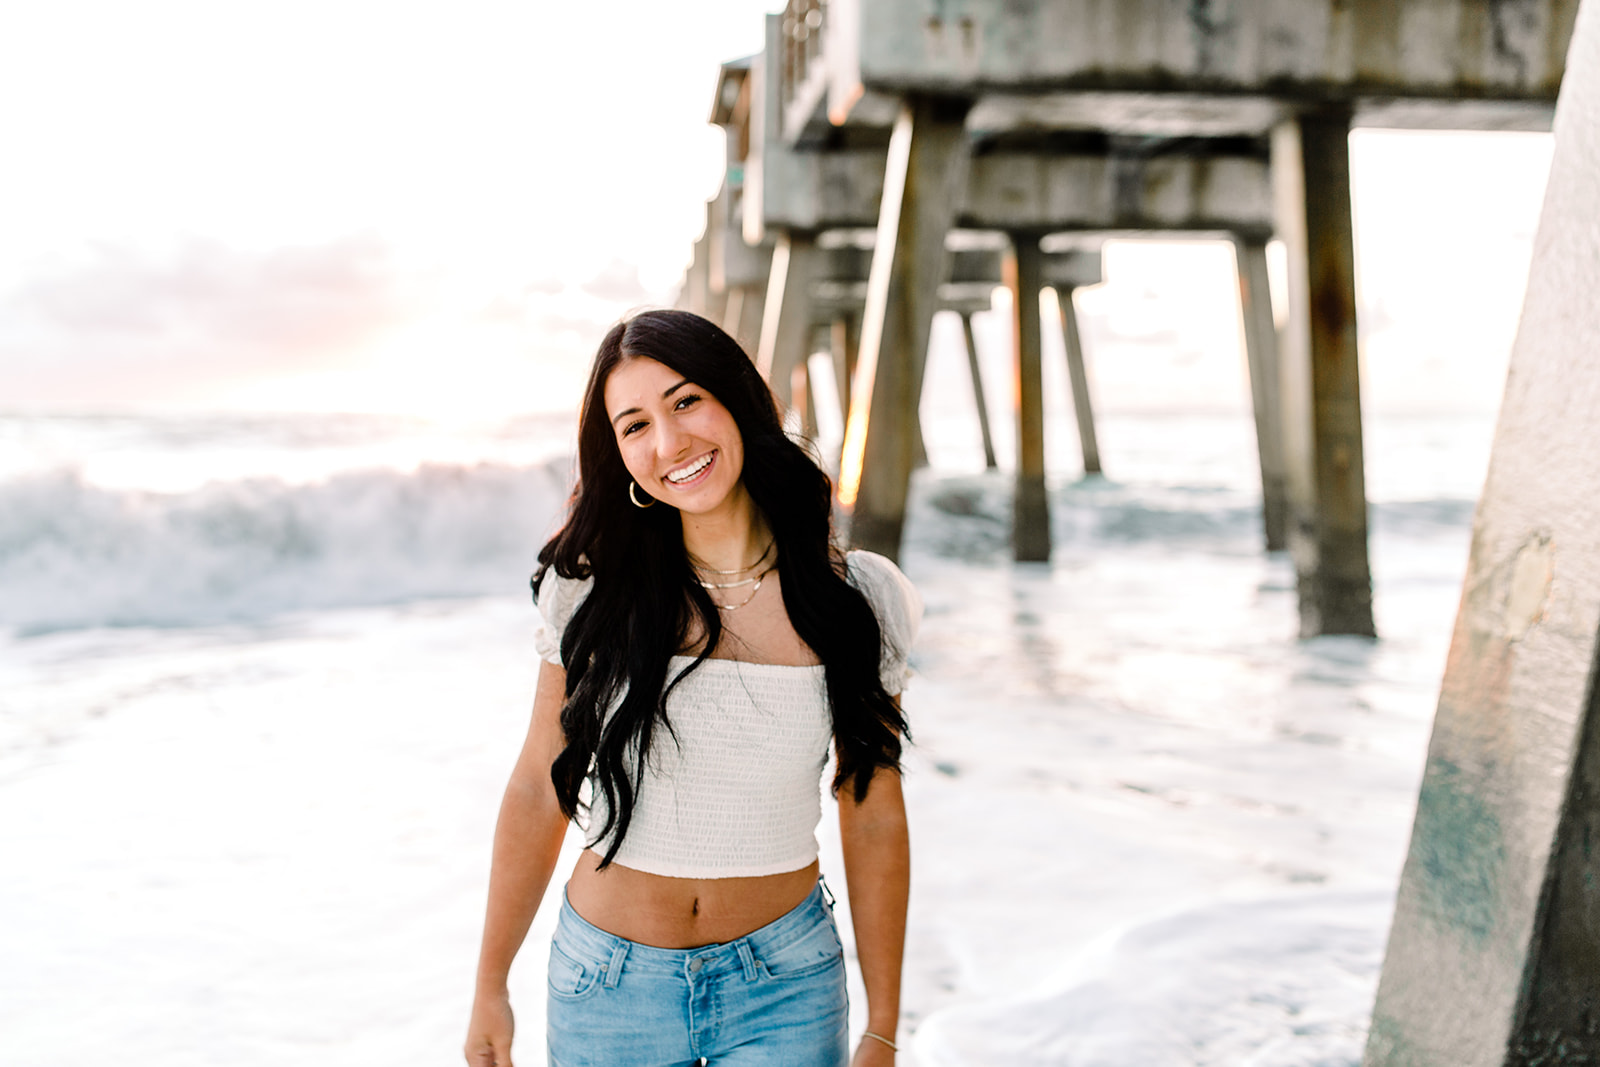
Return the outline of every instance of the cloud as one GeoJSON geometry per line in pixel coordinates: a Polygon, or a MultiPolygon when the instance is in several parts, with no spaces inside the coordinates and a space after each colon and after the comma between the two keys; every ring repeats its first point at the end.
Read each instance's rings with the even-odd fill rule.
{"type": "Polygon", "coordinates": [[[588,343],[597,342],[613,324],[630,311],[656,302],[660,297],[642,285],[637,264],[614,258],[596,274],[580,282],[564,282],[543,278],[491,298],[482,308],[479,316],[483,321],[497,325],[523,328],[533,337],[543,341],[575,335],[588,343]]]}
{"type": "Polygon", "coordinates": [[[373,237],[357,236],[317,245],[246,251],[210,241],[190,241],[163,255],[132,247],[101,246],[75,266],[33,277],[0,298],[0,405],[22,408],[84,406],[198,395],[252,378],[284,376],[346,361],[408,314],[402,281],[386,245],[373,237]]]}
{"type": "Polygon", "coordinates": [[[618,259],[612,259],[600,272],[582,285],[584,292],[599,299],[613,303],[631,306],[648,302],[652,295],[642,284],[637,265],[618,259]]]}

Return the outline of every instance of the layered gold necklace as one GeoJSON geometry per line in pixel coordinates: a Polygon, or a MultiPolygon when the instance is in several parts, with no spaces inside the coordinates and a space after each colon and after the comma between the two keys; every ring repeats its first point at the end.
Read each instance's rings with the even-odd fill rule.
{"type": "Polygon", "coordinates": [[[765,579],[776,567],[776,561],[767,564],[775,546],[775,539],[769,543],[755,563],[731,570],[722,570],[710,567],[691,553],[688,557],[696,571],[699,584],[709,592],[752,586],[749,595],[739,603],[715,605],[722,611],[733,611],[750,603],[758,593],[765,579]],[[736,579],[727,581],[706,580],[707,575],[725,579],[736,579]],[[734,578],[740,575],[747,575],[741,578],[734,578]]]}

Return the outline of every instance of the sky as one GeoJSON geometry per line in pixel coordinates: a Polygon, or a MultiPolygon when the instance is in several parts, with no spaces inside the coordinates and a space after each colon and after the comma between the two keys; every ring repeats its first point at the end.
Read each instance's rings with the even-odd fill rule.
{"type": "MultiPolygon", "coordinates": [[[[699,0],[694,5],[322,0],[212,2],[69,0],[33,5],[5,0],[0,18],[0,412],[288,410],[484,414],[569,408],[603,329],[631,307],[669,302],[723,171],[723,138],[707,121],[719,62],[756,51],[762,40],[763,0],[699,0]]],[[[1352,144],[1366,374],[1379,406],[1493,406],[1511,341],[1550,149],[1548,135],[1398,134],[1358,130],[1352,144]]],[[[1108,248],[1108,285],[1079,293],[1088,341],[1138,357],[1102,358],[1096,380],[1114,408],[1159,398],[1152,377],[1196,402],[1237,403],[1237,327],[1226,248],[1142,244],[1108,248]]]]}

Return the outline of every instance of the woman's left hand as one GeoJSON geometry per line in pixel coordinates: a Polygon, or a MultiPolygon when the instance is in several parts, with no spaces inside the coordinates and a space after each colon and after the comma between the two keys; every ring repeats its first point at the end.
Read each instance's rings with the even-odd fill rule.
{"type": "Polygon", "coordinates": [[[851,1062],[851,1067],[894,1067],[896,1060],[896,1052],[888,1046],[871,1038],[862,1037],[851,1062]]]}

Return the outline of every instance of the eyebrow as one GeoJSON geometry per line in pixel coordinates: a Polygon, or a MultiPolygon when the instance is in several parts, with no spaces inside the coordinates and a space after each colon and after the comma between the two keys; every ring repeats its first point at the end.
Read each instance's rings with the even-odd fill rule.
{"type": "MultiPolygon", "coordinates": [[[[669,399],[674,393],[684,386],[690,384],[689,379],[684,378],[664,391],[661,395],[663,400],[669,399]]],[[[613,425],[625,416],[641,413],[641,409],[637,407],[632,407],[619,412],[610,420],[613,425]]]]}

